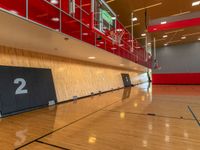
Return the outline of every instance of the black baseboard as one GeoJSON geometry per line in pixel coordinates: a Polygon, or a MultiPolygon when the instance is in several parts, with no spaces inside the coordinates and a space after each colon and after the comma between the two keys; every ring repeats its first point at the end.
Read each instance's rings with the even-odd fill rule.
{"type": "Polygon", "coordinates": [[[76,98],[78,99],[71,99],[60,102],[55,103],[57,104],[57,105],[65,103],[69,103],[70,102],[79,100],[90,97],[99,95],[111,92],[116,91],[122,89],[126,88],[125,87],[121,87],[119,88],[113,89],[106,91],[104,91],[100,93],[94,93],[89,95],[78,97],[76,98]]]}
{"type": "MultiPolygon", "coordinates": [[[[106,91],[99,91],[99,93],[92,93],[89,95],[84,96],[80,97],[76,97],[76,99],[71,99],[60,102],[59,103],[57,99],[57,103],[55,105],[49,106],[45,105],[32,108],[30,108],[26,110],[22,110],[20,111],[7,114],[4,114],[6,115],[0,117],[1,118],[3,118],[16,115],[25,113],[29,112],[43,108],[54,107],[54,106],[62,104],[71,102],[81,100],[85,98],[91,97],[104,94],[107,93],[112,92],[123,89],[128,88],[126,87],[118,87],[120,88],[113,89],[106,91]]],[[[144,83],[140,83],[138,84],[133,85],[130,87],[136,86],[144,83]]]]}

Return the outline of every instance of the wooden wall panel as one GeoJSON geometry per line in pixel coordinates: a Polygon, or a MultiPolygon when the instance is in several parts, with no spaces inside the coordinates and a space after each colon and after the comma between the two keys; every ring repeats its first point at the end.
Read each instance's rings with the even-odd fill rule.
{"type": "MultiPolygon", "coordinates": [[[[33,67],[36,68],[49,68],[52,70],[57,97],[59,102],[71,99],[74,95],[79,97],[88,95],[92,92],[96,93],[100,91],[107,91],[113,89],[119,88],[124,86],[123,85],[121,77],[121,73],[129,73],[133,82],[133,79],[136,84],[134,78],[140,74],[129,70],[125,70],[118,68],[86,62],[65,58],[54,56],[27,51],[3,46],[0,46],[0,65],[13,66],[33,67]]],[[[137,81],[140,82],[142,81],[137,81]]]]}

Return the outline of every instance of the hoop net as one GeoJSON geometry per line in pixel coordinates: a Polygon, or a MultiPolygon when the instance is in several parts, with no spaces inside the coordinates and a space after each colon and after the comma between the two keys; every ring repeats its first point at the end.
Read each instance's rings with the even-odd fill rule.
{"type": "Polygon", "coordinates": [[[116,30],[112,30],[108,31],[108,36],[111,38],[113,46],[114,45],[120,45],[122,40],[123,35],[125,34],[125,30],[123,29],[118,29],[116,30]]]}

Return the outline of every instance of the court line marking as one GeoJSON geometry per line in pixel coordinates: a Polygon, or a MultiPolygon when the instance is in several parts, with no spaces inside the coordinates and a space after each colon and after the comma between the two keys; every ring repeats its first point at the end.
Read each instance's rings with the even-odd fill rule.
{"type": "Polygon", "coordinates": [[[36,142],[45,137],[64,128],[75,123],[88,117],[91,116],[96,113],[100,111],[101,111],[107,107],[108,107],[118,102],[119,100],[116,101],[106,106],[101,108],[102,109],[98,109],[98,110],[88,114],[88,115],[82,117],[70,123],[69,123],[62,127],[48,133],[36,139],[34,139],[34,140],[27,143],[17,148],[14,149],[17,150],[18,150],[34,142],[36,142]]]}
{"type": "Polygon", "coordinates": [[[48,145],[52,147],[53,147],[65,150],[70,150],[70,149],[59,146],[52,144],[50,144],[45,142],[39,141],[35,141],[41,144],[48,145]]]}
{"type": "Polygon", "coordinates": [[[188,108],[194,118],[199,126],[200,126],[200,123],[198,119],[190,106],[188,104],[188,108]]]}
{"type": "MultiPolygon", "coordinates": [[[[178,117],[164,116],[155,114],[155,116],[154,113],[150,113],[145,114],[143,113],[139,113],[129,112],[125,111],[125,113],[136,115],[150,116],[153,117],[167,118],[174,119],[186,120],[190,121],[194,121],[195,119],[184,118],[178,117]],[[152,115],[150,114],[154,114],[152,115]]],[[[116,113],[120,113],[122,111],[108,110],[104,109],[103,111],[108,111],[116,113]]]]}

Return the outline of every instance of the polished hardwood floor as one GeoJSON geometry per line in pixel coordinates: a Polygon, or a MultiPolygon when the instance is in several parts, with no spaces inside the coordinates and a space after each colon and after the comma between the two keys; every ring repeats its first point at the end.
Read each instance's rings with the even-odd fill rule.
{"type": "Polygon", "coordinates": [[[41,109],[1,119],[0,122],[0,149],[7,150],[13,149],[32,150],[56,150],[60,149],[81,150],[141,150],[145,149],[154,150],[200,150],[200,144],[200,86],[167,86],[143,84],[138,86],[119,90],[91,97],[72,102],[60,104],[56,106],[41,109]]]}

